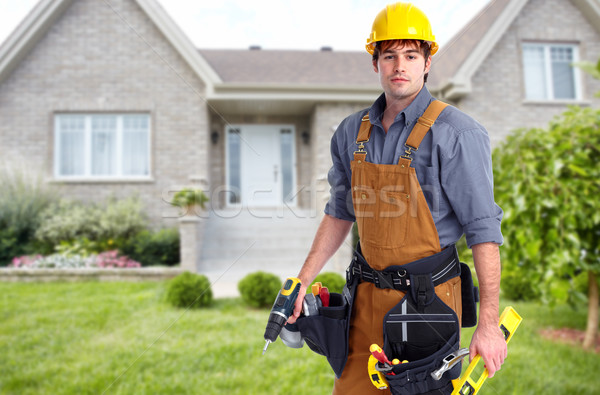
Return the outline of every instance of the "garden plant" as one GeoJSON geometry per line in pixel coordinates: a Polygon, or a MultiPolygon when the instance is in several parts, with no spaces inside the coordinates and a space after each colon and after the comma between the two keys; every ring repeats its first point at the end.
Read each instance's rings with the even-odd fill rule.
{"type": "Polygon", "coordinates": [[[588,323],[584,346],[591,349],[598,330],[598,275],[600,271],[600,168],[600,109],[572,107],[546,128],[537,128],[517,131],[494,151],[494,175],[496,200],[504,210],[503,229],[505,244],[502,249],[503,261],[503,291],[514,298],[531,299],[539,298],[550,304],[570,302],[574,305],[584,304],[586,299],[582,292],[586,287],[578,287],[578,276],[587,275],[588,323]]]}

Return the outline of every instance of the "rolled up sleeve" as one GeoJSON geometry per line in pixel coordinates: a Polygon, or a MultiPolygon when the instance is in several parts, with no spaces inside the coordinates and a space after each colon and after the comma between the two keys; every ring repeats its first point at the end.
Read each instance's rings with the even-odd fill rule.
{"type": "Polygon", "coordinates": [[[336,218],[354,222],[355,218],[351,197],[351,183],[349,171],[349,164],[343,162],[349,159],[341,154],[344,152],[343,143],[339,140],[340,132],[340,128],[344,128],[344,123],[342,123],[332,137],[330,148],[333,165],[328,173],[328,180],[330,187],[330,197],[325,209],[325,213],[336,218]]]}
{"type": "Polygon", "coordinates": [[[476,244],[487,242],[503,244],[503,237],[501,231],[502,210],[494,201],[492,164],[489,138],[485,130],[474,128],[457,133],[455,141],[447,146],[441,154],[441,180],[442,188],[453,209],[466,237],[467,244],[469,248],[476,244]]]}

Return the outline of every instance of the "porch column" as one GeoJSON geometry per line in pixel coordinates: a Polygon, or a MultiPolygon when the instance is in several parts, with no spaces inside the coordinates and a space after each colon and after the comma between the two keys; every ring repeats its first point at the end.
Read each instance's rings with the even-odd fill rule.
{"type": "Polygon", "coordinates": [[[198,216],[190,215],[179,218],[180,249],[181,269],[194,273],[198,272],[198,264],[200,260],[201,246],[203,235],[203,218],[198,216]]]}

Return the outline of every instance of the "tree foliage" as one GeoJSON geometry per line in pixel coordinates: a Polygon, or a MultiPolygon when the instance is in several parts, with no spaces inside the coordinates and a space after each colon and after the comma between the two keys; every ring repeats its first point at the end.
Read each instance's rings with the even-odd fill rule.
{"type": "Polygon", "coordinates": [[[519,130],[494,151],[495,198],[504,210],[503,231],[505,242],[503,249],[503,288],[509,297],[528,298],[540,296],[547,302],[581,301],[581,295],[576,292],[573,279],[577,274],[585,271],[593,275],[600,272],[600,109],[572,107],[544,129],[519,130]]]}

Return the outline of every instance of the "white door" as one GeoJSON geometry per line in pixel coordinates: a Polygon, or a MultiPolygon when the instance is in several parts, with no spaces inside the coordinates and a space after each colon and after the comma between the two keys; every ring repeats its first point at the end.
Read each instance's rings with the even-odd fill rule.
{"type": "Polygon", "coordinates": [[[270,125],[235,125],[227,127],[227,176],[229,192],[228,204],[241,204],[245,206],[277,206],[286,203],[294,203],[295,175],[294,135],[292,126],[270,125]]]}

